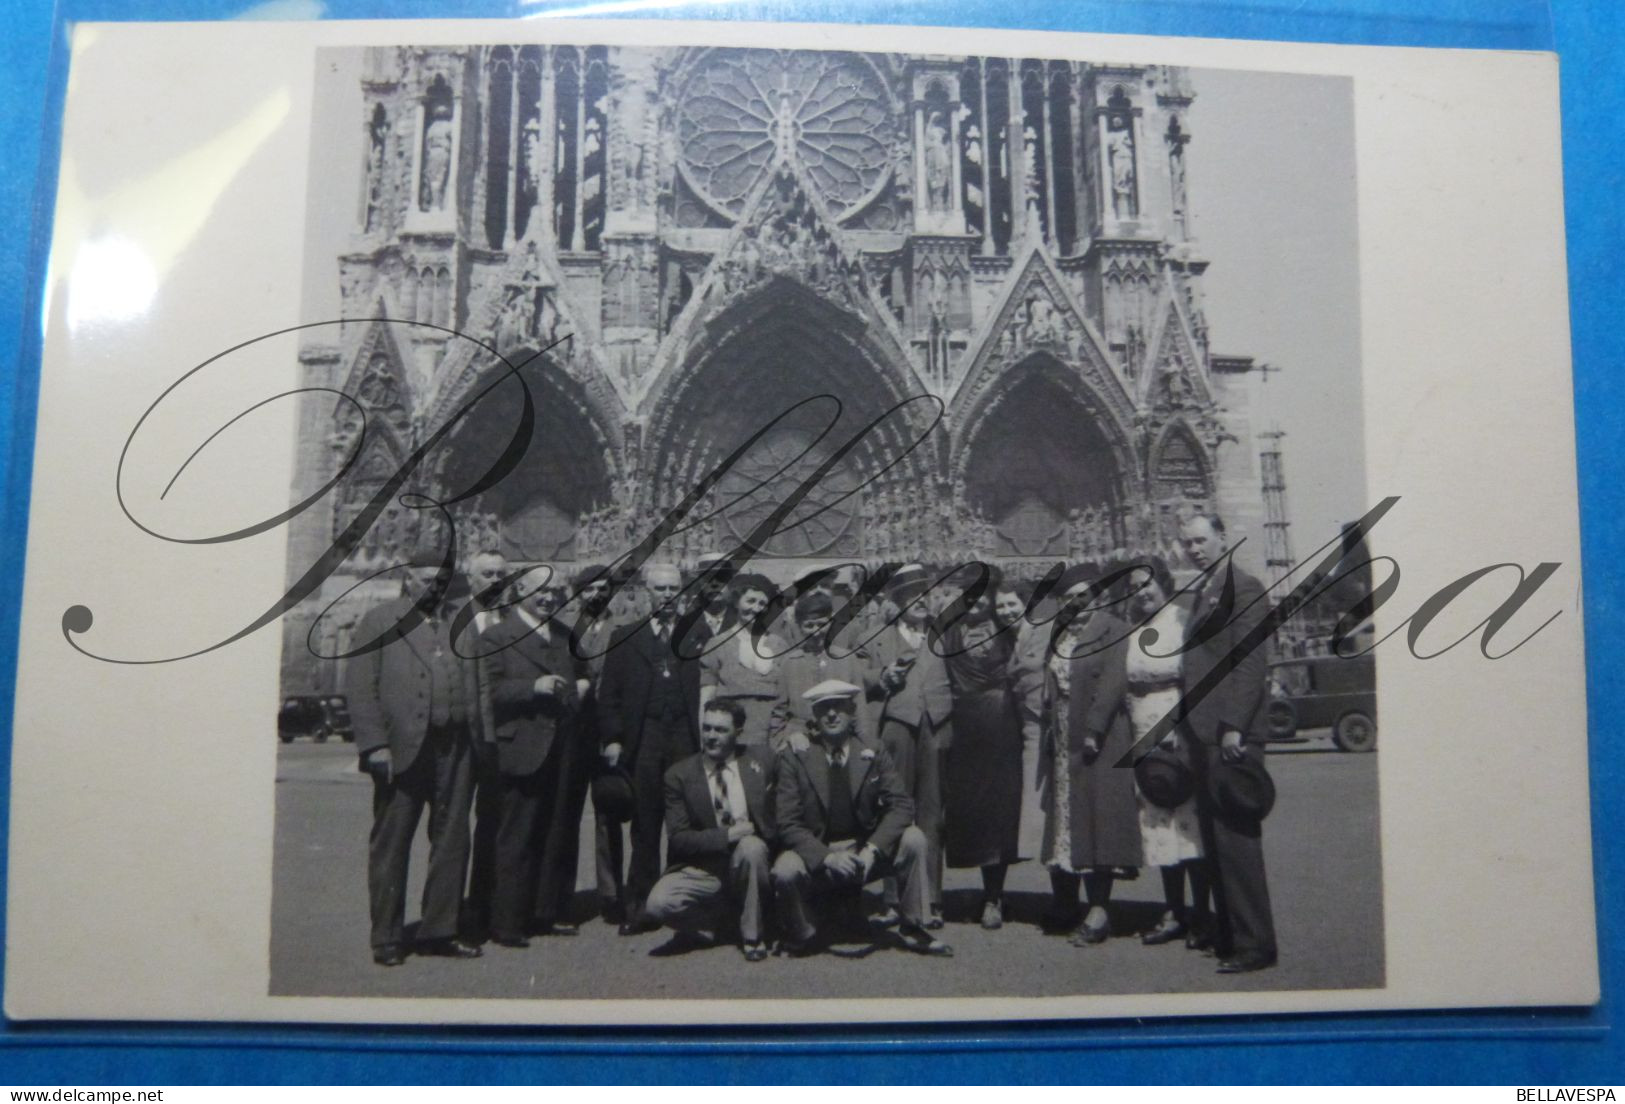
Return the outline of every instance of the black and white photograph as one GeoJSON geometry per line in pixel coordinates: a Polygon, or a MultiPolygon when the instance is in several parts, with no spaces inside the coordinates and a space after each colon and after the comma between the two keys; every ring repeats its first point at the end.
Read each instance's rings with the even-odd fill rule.
{"type": "Polygon", "coordinates": [[[74,24],[44,294],[10,769],[4,989],[10,1019],[564,1026],[1058,1021],[1589,1004],[1598,991],[1556,64],[1534,54],[925,27],[546,19],[74,24]]]}
{"type": "Polygon", "coordinates": [[[270,990],[281,995],[578,999],[1016,996],[1382,988],[1384,971],[1374,662],[1358,632],[1337,644],[1331,631],[1362,593],[1352,576],[1256,642],[1273,586],[1365,512],[1352,87],[1349,79],[1016,57],[533,43],[322,50],[317,57],[304,296],[305,330],[294,499],[335,491],[290,524],[289,584],[319,561],[335,569],[283,621],[270,990]]]}

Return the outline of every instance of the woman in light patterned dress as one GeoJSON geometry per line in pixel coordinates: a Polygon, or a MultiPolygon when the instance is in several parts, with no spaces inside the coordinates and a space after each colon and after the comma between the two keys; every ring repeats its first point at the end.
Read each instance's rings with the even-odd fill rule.
{"type": "MultiPolygon", "coordinates": [[[[1136,745],[1169,711],[1178,707],[1181,697],[1181,657],[1177,650],[1184,637],[1186,610],[1176,601],[1170,600],[1176,589],[1166,562],[1154,557],[1145,564],[1152,576],[1133,596],[1136,622],[1156,632],[1154,641],[1142,647],[1139,628],[1114,651],[1102,675],[1089,724],[1102,729],[1113,715],[1126,713],[1136,745]]],[[[1152,803],[1136,785],[1143,864],[1160,867],[1167,909],[1157,924],[1142,935],[1142,942],[1153,946],[1184,937],[1192,949],[1203,949],[1211,926],[1209,888],[1194,794],[1174,809],[1152,803]],[[1191,887],[1192,909],[1186,911],[1184,890],[1187,877],[1191,887]]],[[[1161,741],[1164,748],[1177,749],[1183,737],[1176,728],[1161,741]]]]}

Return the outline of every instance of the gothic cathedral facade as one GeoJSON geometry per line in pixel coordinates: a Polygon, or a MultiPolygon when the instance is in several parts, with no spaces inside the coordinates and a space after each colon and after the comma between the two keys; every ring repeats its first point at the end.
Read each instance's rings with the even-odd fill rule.
{"type": "MultiPolygon", "coordinates": [[[[1218,508],[1259,568],[1265,516],[1245,383],[1252,361],[1211,352],[1201,290],[1208,266],[1191,234],[1187,165],[1196,92],[1183,69],[1041,60],[772,50],[534,46],[370,48],[363,63],[362,164],[333,168],[345,182],[360,176],[353,236],[337,259],[345,324],[303,347],[304,385],[345,391],[355,402],[306,403],[298,490],[309,494],[350,463],[330,502],[295,519],[292,571],[309,565],[442,427],[418,476],[446,495],[476,484],[512,435],[516,414],[501,384],[474,402],[508,366],[534,357],[535,430],[519,466],[497,484],[450,507],[462,555],[497,546],[514,561],[607,562],[627,552],[746,441],[660,555],[686,565],[754,533],[787,491],[821,470],[816,493],[761,543],[757,568],[782,577],[831,562],[988,560],[1033,575],[1057,561],[1172,550],[1178,512],[1193,504],[1218,508]]],[[[390,502],[328,589],[333,595],[403,554],[426,519],[390,502]]],[[[290,619],[290,650],[302,653],[307,617],[290,619]]]]}

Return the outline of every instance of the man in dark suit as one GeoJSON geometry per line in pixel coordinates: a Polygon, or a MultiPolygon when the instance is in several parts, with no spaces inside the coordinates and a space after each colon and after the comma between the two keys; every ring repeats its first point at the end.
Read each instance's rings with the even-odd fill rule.
{"type": "Polygon", "coordinates": [[[899,878],[901,921],[898,932],[906,948],[924,954],[951,956],[953,949],[924,930],[930,907],[925,836],[912,823],[915,811],[889,755],[878,743],[856,734],[857,699],[864,693],[858,685],[830,679],[808,691],[818,739],[802,751],[784,750],[777,759],[775,812],[780,842],[786,849],[773,864],[772,879],[777,896],[784,953],[807,954],[818,931],[808,897],[835,889],[857,893],[870,880],[894,873],[899,878]]]}
{"type": "Polygon", "coordinates": [[[1197,775],[1198,810],[1219,923],[1215,943],[1221,973],[1243,973],[1268,968],[1276,963],[1277,949],[1262,846],[1261,822],[1226,815],[1215,807],[1209,783],[1215,772],[1245,760],[1261,771],[1265,728],[1265,662],[1262,648],[1241,643],[1270,609],[1261,583],[1226,560],[1221,569],[1209,571],[1224,556],[1225,528],[1217,514],[1197,514],[1183,522],[1180,542],[1193,565],[1206,574],[1197,590],[1188,624],[1182,676],[1184,725],[1191,738],[1193,765],[1197,775]],[[1199,699],[1193,688],[1215,669],[1223,673],[1222,681],[1199,699]]]}
{"type": "Polygon", "coordinates": [[[745,708],[731,699],[711,699],[701,711],[700,753],[678,762],[665,774],[664,794],[670,866],[650,893],[645,909],[648,918],[704,943],[710,942],[729,904],[737,917],[743,955],[751,963],[767,958],[762,916],[769,897],[770,848],[767,841],[773,839],[773,753],[764,745],[741,749],[737,743],[746,720],[745,708]]]}
{"type": "Polygon", "coordinates": [[[553,620],[564,599],[563,588],[551,581],[539,586],[481,638],[495,730],[495,745],[500,781],[500,819],[496,837],[494,881],[490,912],[491,941],[506,947],[527,947],[529,933],[575,935],[575,927],[567,921],[566,906],[574,887],[575,855],[570,854],[567,875],[557,837],[568,829],[568,785],[575,767],[575,717],[579,709],[578,668],[564,627],[553,620]]]}
{"type": "Polygon", "coordinates": [[[363,615],[352,637],[358,646],[381,640],[383,644],[350,660],[345,679],[361,768],[372,776],[374,821],[370,837],[368,870],[373,958],[380,966],[400,965],[407,953],[404,931],[405,894],[411,845],[424,808],[428,807],[429,860],[416,953],[454,957],[479,957],[480,949],[460,938],[459,921],[470,850],[469,818],[472,795],[471,746],[479,736],[480,692],[475,663],[461,659],[451,637],[453,589],[435,587],[441,564],[438,553],[415,556],[400,597],[363,615]]]}
{"type": "MultiPolygon", "coordinates": [[[[598,689],[614,633],[621,625],[610,605],[611,576],[607,568],[595,563],[579,570],[572,579],[576,608],[572,633],[574,653],[585,666],[585,681],[578,719],[578,743],[582,750],[577,777],[572,780],[571,803],[578,816],[584,807],[585,795],[601,760],[598,715],[598,689]]],[[[624,888],[624,834],[622,822],[595,808],[593,844],[596,888],[600,913],[606,921],[619,925],[625,918],[621,908],[624,888]]]]}
{"type": "MultiPolygon", "coordinates": [[[[876,735],[898,769],[902,785],[913,801],[915,820],[927,843],[930,910],[926,923],[929,930],[941,929],[944,808],[943,791],[944,756],[951,743],[952,692],[944,658],[932,644],[931,612],[924,597],[930,587],[930,573],[920,564],[910,564],[900,567],[891,577],[890,596],[901,612],[868,643],[869,666],[865,680],[871,698],[878,699],[876,735]]],[[[895,889],[888,885],[888,906],[896,907],[895,889]]]]}
{"type": "Polygon", "coordinates": [[[660,873],[660,844],[665,812],[663,779],[670,766],[698,751],[698,719],[700,700],[700,665],[697,658],[706,634],[703,624],[695,624],[688,640],[673,640],[683,580],[674,565],[656,565],[645,570],[645,580],[654,609],[649,619],[620,629],[612,641],[598,689],[597,720],[605,765],[623,767],[630,776],[633,794],[632,841],[621,935],[632,935],[655,928],[642,913],[643,905],[660,873]]]}
{"type": "MultiPolygon", "coordinates": [[[[484,682],[484,666],[475,664],[481,680],[481,738],[473,742],[472,755],[474,819],[470,874],[462,928],[472,941],[481,942],[488,938],[491,894],[495,879],[497,830],[501,820],[501,779],[498,767],[488,687],[484,682]]],[[[473,621],[474,639],[478,639],[510,613],[505,607],[509,595],[507,562],[503,553],[491,547],[476,553],[471,561],[469,576],[477,612],[473,621]]]]}

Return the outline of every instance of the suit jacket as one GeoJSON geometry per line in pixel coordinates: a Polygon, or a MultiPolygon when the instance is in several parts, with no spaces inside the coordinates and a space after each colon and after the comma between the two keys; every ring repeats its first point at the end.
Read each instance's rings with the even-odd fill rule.
{"type": "MultiPolygon", "coordinates": [[[[727,866],[731,850],[727,829],[717,823],[714,800],[707,775],[708,765],[705,755],[697,753],[674,764],[665,775],[664,786],[669,869],[686,864],[704,868],[721,878],[727,866]]],[[[774,814],[775,756],[764,746],[742,749],[737,761],[750,820],[760,838],[769,843],[775,839],[774,814]]]]}
{"type": "MultiPolygon", "coordinates": [[[[619,628],[614,634],[597,689],[597,719],[600,747],[621,744],[621,762],[629,766],[635,760],[640,746],[648,701],[655,679],[661,678],[662,663],[668,663],[684,702],[691,752],[698,752],[698,719],[701,673],[699,659],[678,659],[670,640],[661,641],[648,621],[619,628]]],[[[685,655],[697,655],[709,634],[702,622],[693,629],[694,642],[680,642],[685,655]]]]}
{"type": "Polygon", "coordinates": [[[1035,625],[1023,620],[1015,629],[1006,631],[1012,636],[1013,648],[1009,666],[1012,689],[1025,719],[1035,719],[1041,715],[1046,663],[1050,654],[1050,645],[1056,634],[1054,624],[1035,625]]]}
{"type": "MultiPolygon", "coordinates": [[[[429,656],[421,650],[430,644],[429,626],[422,625],[408,635],[391,638],[384,646],[350,660],[345,671],[345,686],[359,755],[383,748],[390,749],[394,774],[402,774],[416,761],[424,743],[433,707],[429,656]]],[[[351,639],[362,643],[379,638],[411,611],[413,603],[403,596],[373,608],[361,617],[351,639]]],[[[477,662],[454,657],[463,678],[462,692],[469,726],[477,740],[482,730],[481,689],[477,662]]],[[[463,651],[474,652],[472,624],[463,638],[472,641],[463,651]]]]}
{"type": "MultiPolygon", "coordinates": [[[[815,742],[802,752],[782,751],[775,770],[775,816],[780,846],[796,851],[810,871],[818,869],[829,852],[827,833],[830,765],[822,743],[815,742]]],[[[854,813],[861,832],[879,853],[892,860],[903,833],[914,821],[914,808],[891,758],[878,742],[855,735],[849,739],[846,767],[853,796],[854,813]]]]}
{"type": "Polygon", "coordinates": [[[938,731],[938,746],[948,747],[947,731],[953,708],[952,691],[945,660],[932,649],[932,636],[928,627],[925,640],[917,651],[908,647],[896,624],[886,627],[867,647],[871,663],[864,683],[871,695],[878,696],[882,702],[876,713],[883,720],[888,718],[900,721],[916,729],[927,725],[938,731]],[[906,654],[916,656],[903,687],[887,696],[879,681],[881,671],[906,654]]]}
{"type": "Polygon", "coordinates": [[[557,743],[572,739],[580,703],[575,680],[582,675],[582,665],[573,657],[565,627],[556,622],[548,625],[549,637],[546,643],[523,616],[514,612],[490,628],[482,638],[480,652],[484,654],[499,768],[504,775],[523,777],[539,771],[557,743]],[[534,682],[543,675],[557,675],[567,684],[563,692],[552,696],[536,695],[534,682]]]}
{"type": "Polygon", "coordinates": [[[1185,653],[1182,676],[1184,723],[1191,736],[1204,744],[1217,745],[1225,728],[1236,728],[1247,742],[1262,740],[1266,734],[1266,681],[1265,642],[1261,642],[1241,657],[1230,658],[1241,642],[1271,610],[1260,580],[1226,563],[1233,595],[1226,618],[1221,593],[1226,589],[1224,573],[1211,576],[1197,596],[1186,629],[1187,642],[1211,632],[1211,636],[1185,653]],[[1223,679],[1198,701],[1191,691],[1209,672],[1216,669],[1225,671],[1223,679]]]}

